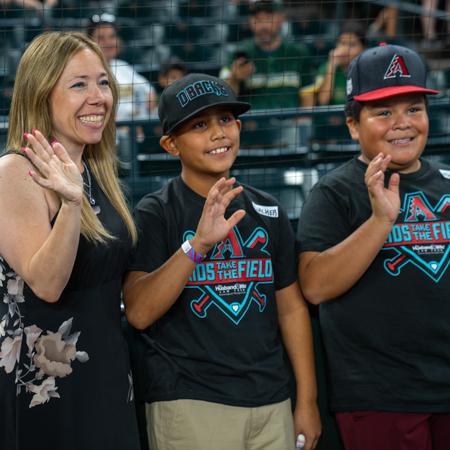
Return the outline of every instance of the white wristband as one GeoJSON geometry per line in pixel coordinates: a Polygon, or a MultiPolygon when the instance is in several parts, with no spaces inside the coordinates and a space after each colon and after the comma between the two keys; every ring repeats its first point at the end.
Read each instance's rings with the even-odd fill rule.
{"type": "Polygon", "coordinates": [[[202,262],[205,258],[205,257],[194,250],[189,240],[187,240],[180,246],[183,251],[193,262],[198,263],[202,262]]]}

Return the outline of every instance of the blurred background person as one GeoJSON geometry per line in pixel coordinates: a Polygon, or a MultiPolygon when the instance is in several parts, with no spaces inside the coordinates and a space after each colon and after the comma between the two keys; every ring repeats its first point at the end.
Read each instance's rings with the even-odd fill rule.
{"type": "MultiPolygon", "coordinates": [[[[300,106],[312,106],[309,95],[303,96],[303,88],[310,85],[312,81],[312,63],[309,52],[304,44],[288,40],[284,35],[286,18],[282,2],[266,0],[258,0],[249,4],[250,11],[249,26],[253,36],[243,41],[229,58],[229,65],[220,70],[220,77],[226,80],[237,94],[239,99],[252,104],[252,110],[270,110],[288,108],[296,108],[300,106]]],[[[280,146],[295,148],[306,144],[310,126],[310,119],[306,117],[283,119],[274,117],[243,120],[243,136],[253,136],[264,133],[264,148],[280,146]],[[299,133],[299,126],[306,129],[299,133]]],[[[254,138],[247,139],[246,146],[253,146],[255,142],[254,138]]],[[[260,141],[256,138],[256,147],[261,146],[260,141]]]]}
{"type": "Polygon", "coordinates": [[[42,15],[47,11],[50,11],[58,2],[58,0],[42,0],[44,1],[36,0],[0,0],[0,6],[2,9],[1,11],[4,18],[15,17],[19,16],[23,13],[32,13],[42,15]]]}
{"type": "MultiPolygon", "coordinates": [[[[116,121],[149,120],[151,113],[156,113],[157,101],[156,91],[147,79],[141,75],[127,62],[118,58],[121,51],[121,41],[118,33],[115,16],[107,13],[93,15],[87,29],[87,35],[100,46],[111,68],[119,87],[119,99],[116,121]]],[[[130,127],[122,126],[117,129],[117,134],[119,145],[119,152],[122,168],[127,169],[131,167],[132,152],[131,148],[130,127]]],[[[135,138],[138,142],[142,142],[145,138],[142,126],[137,126],[135,138]]]]}
{"type": "MultiPolygon", "coordinates": [[[[443,41],[438,38],[437,19],[433,14],[438,8],[439,4],[439,0],[422,0],[422,5],[423,11],[421,17],[423,39],[421,43],[421,48],[425,50],[431,50],[443,48],[443,41]]],[[[449,44],[450,42],[450,20],[448,17],[450,14],[450,0],[445,0],[445,6],[447,14],[446,29],[446,39],[449,44]]]]}
{"type": "Polygon", "coordinates": [[[313,91],[316,97],[315,102],[320,105],[331,105],[344,104],[346,101],[346,71],[351,61],[365,49],[366,45],[365,29],[362,23],[353,20],[344,23],[337,39],[337,44],[335,48],[330,51],[327,61],[320,66],[314,82],[314,87],[313,91]]]}
{"type": "Polygon", "coordinates": [[[368,34],[369,36],[374,37],[380,36],[384,37],[395,38],[397,35],[398,18],[399,12],[398,8],[393,6],[384,6],[378,13],[375,19],[369,27],[368,34]]]}
{"type": "Polygon", "coordinates": [[[264,0],[259,0],[250,4],[250,17],[249,22],[253,37],[243,42],[230,59],[230,65],[221,70],[220,77],[226,79],[241,100],[250,102],[253,109],[269,109],[301,106],[301,88],[311,83],[311,67],[308,49],[303,44],[289,42],[283,35],[282,31],[286,20],[282,4],[276,1],[264,0]]]}

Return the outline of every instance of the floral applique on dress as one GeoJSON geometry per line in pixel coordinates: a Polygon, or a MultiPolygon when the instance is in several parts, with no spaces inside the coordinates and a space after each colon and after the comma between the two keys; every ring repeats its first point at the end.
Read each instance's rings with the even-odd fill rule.
{"type": "Polygon", "coordinates": [[[73,318],[68,319],[61,324],[57,332],[48,330],[44,331],[36,325],[32,325],[25,327],[19,304],[26,302],[23,293],[24,282],[18,275],[7,266],[2,257],[0,257],[0,287],[5,293],[2,302],[7,305],[7,312],[0,319],[0,367],[8,374],[15,370],[15,382],[17,386],[17,395],[21,394],[22,390],[33,395],[29,408],[48,402],[52,398],[61,398],[57,391],[56,379],[65,377],[71,374],[73,370],[71,364],[75,359],[83,363],[89,360],[88,354],[83,351],[77,351],[76,346],[80,331],[70,334],[73,318]],[[21,361],[21,350],[24,340],[27,347],[26,359],[21,361]]]}

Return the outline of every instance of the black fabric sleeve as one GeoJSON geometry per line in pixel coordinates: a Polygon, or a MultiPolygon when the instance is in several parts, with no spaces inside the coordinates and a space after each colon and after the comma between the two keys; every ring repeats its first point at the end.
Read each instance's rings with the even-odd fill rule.
{"type": "Polygon", "coordinates": [[[279,290],[289,286],[297,280],[297,255],[295,249],[295,236],[288,217],[284,210],[279,205],[279,223],[277,240],[273,257],[274,281],[275,289],[279,290]]]}
{"type": "Polygon", "coordinates": [[[163,213],[163,209],[159,202],[153,197],[146,197],[139,202],[134,211],[133,214],[138,231],[138,240],[132,256],[128,270],[135,271],[151,272],[161,266],[170,257],[168,250],[166,221],[163,213]]]}
{"type": "Polygon", "coordinates": [[[299,220],[297,230],[297,252],[311,251],[322,252],[334,246],[344,240],[350,233],[350,229],[348,217],[349,203],[349,197],[350,193],[343,193],[319,182],[314,187],[310,193],[303,206],[299,220]]]}

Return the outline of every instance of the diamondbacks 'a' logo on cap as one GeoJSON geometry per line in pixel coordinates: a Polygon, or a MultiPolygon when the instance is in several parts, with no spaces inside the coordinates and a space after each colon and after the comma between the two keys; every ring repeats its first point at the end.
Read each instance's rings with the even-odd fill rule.
{"type": "Polygon", "coordinates": [[[403,57],[396,54],[393,57],[388,67],[384,76],[384,79],[388,79],[398,77],[409,77],[411,76],[405,63],[403,57]]]}

